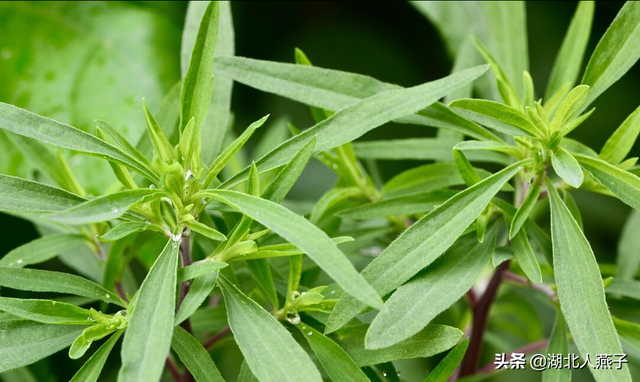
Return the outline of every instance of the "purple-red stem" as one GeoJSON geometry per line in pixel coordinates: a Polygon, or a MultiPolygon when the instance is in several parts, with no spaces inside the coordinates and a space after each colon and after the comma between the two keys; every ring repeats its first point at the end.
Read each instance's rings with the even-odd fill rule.
{"type": "Polygon", "coordinates": [[[470,340],[466,355],[463,360],[459,375],[462,377],[474,374],[476,372],[482,346],[484,335],[486,329],[490,308],[495,298],[496,294],[504,273],[508,270],[511,261],[505,261],[496,268],[492,277],[484,293],[473,309],[474,318],[470,336],[470,340]]]}
{"type": "Polygon", "coordinates": [[[214,346],[214,345],[231,331],[229,326],[226,326],[226,327],[222,329],[217,333],[212,336],[208,339],[207,339],[203,345],[203,346],[206,350],[210,350],[210,348],[214,346]]]}

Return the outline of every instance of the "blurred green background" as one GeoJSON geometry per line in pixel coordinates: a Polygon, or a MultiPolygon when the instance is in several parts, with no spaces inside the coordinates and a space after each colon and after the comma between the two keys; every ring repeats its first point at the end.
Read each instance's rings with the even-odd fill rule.
{"type": "MultiPolygon", "coordinates": [[[[144,129],[141,101],[144,96],[152,111],[157,111],[163,96],[180,78],[179,58],[181,35],[187,3],[183,2],[0,2],[0,101],[16,105],[89,131],[94,131],[93,119],[104,119],[133,141],[137,140],[144,129]]],[[[263,1],[232,3],[236,37],[236,55],[292,63],[294,47],[302,48],[316,66],[366,74],[387,82],[411,86],[448,75],[452,63],[434,27],[407,2],[275,2],[263,1]]],[[[539,95],[546,84],[554,59],[577,2],[527,2],[530,68],[539,95]]],[[[640,103],[640,66],[636,66],[595,102],[596,113],[570,135],[598,151],[611,133],[640,103]]],[[[586,233],[598,258],[607,263],[614,262],[618,235],[630,209],[621,203],[600,195],[576,192],[575,197],[582,208],[586,233]]],[[[270,112],[272,121],[285,116],[299,127],[311,127],[312,121],[306,106],[235,84],[232,108],[235,115],[234,131],[239,132],[251,122],[270,112]]],[[[0,256],[37,236],[32,224],[0,212],[0,223],[4,234],[0,244],[0,256]]],[[[112,180],[93,176],[97,173],[110,173],[110,169],[102,162],[66,153],[83,184],[91,193],[106,189],[112,180]]],[[[293,198],[315,200],[332,185],[332,175],[314,162],[294,191],[293,198]]],[[[38,178],[27,161],[15,149],[6,133],[0,132],[0,173],[38,178]]],[[[623,3],[598,1],[587,58],[623,3]]],[[[435,135],[435,129],[388,124],[366,135],[363,139],[386,139],[435,135]]],[[[387,161],[379,164],[385,178],[418,163],[407,161],[387,161]]],[[[640,148],[637,144],[630,156],[640,156],[640,148]]]]}

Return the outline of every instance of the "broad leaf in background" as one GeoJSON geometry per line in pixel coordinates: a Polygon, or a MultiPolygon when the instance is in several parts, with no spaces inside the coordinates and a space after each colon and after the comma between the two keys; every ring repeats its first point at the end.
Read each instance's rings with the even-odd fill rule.
{"type": "Polygon", "coordinates": [[[79,235],[75,234],[54,234],[39,238],[12,250],[0,259],[0,266],[5,267],[16,267],[20,268],[28,265],[40,263],[50,259],[61,253],[67,252],[79,246],[87,243],[86,239],[79,235]]]}
{"type": "Polygon", "coordinates": [[[274,317],[225,279],[221,279],[220,283],[227,309],[229,325],[250,369],[259,380],[269,382],[289,381],[293,382],[304,381],[323,381],[320,374],[306,353],[287,331],[274,317]]]}
{"type": "MultiPolygon", "coordinates": [[[[89,2],[59,3],[6,3],[0,4],[0,12],[3,16],[3,32],[0,39],[4,59],[0,60],[0,70],[4,79],[0,89],[0,101],[7,102],[86,130],[92,129],[96,118],[108,121],[131,142],[136,142],[144,130],[143,117],[140,110],[143,95],[153,110],[158,106],[162,97],[179,78],[179,64],[175,54],[179,47],[179,39],[182,20],[174,15],[179,14],[180,4],[170,4],[163,7],[152,4],[141,6],[135,3],[89,2]]],[[[74,168],[82,183],[92,192],[108,187],[113,177],[94,177],[95,172],[106,173],[110,171],[106,163],[90,158],[81,158],[74,168]]],[[[0,139],[0,146],[4,152],[7,141],[0,139]]],[[[2,162],[0,172],[8,173],[3,167],[9,164],[2,162]]]]}
{"type": "MultiPolygon", "coordinates": [[[[546,182],[551,204],[551,226],[553,249],[553,264],[560,305],[575,343],[584,358],[588,354],[592,359],[596,359],[596,354],[622,354],[622,349],[605,300],[604,289],[600,272],[592,250],[587,240],[551,182],[546,182]]],[[[625,364],[621,370],[603,369],[590,369],[597,381],[632,381],[628,368],[625,364]]]]}
{"type": "Polygon", "coordinates": [[[123,382],[150,381],[158,381],[164,369],[165,359],[170,347],[173,329],[176,289],[176,279],[179,243],[170,239],[164,249],[150,270],[138,291],[134,309],[130,314],[129,324],[126,331],[121,352],[122,364],[119,374],[118,380],[123,382]]]}
{"type": "Polygon", "coordinates": [[[424,381],[425,382],[447,382],[451,376],[460,364],[466,352],[469,342],[467,338],[464,341],[451,350],[443,360],[439,362],[437,366],[432,370],[424,381]]]}
{"type": "MultiPolygon", "coordinates": [[[[556,314],[556,318],[554,326],[552,330],[546,352],[549,354],[556,354],[569,355],[569,344],[565,319],[560,310],[556,314]]],[[[563,382],[571,379],[571,369],[565,368],[550,368],[543,371],[542,382],[563,382]]]]}
{"type": "Polygon", "coordinates": [[[179,326],[174,328],[172,343],[172,347],[191,373],[197,382],[225,382],[221,375],[209,354],[195,338],[185,330],[179,326]]]}
{"type": "Polygon", "coordinates": [[[76,195],[58,188],[12,176],[0,175],[0,211],[32,213],[35,212],[52,212],[65,210],[81,203],[86,200],[76,195]]]}
{"type": "Polygon", "coordinates": [[[640,246],[640,235],[637,234],[640,232],[640,212],[636,211],[632,211],[627,220],[622,231],[618,245],[618,252],[616,272],[616,279],[619,278],[623,280],[630,280],[634,278],[640,266],[640,258],[637,254],[637,251],[640,246]]]}

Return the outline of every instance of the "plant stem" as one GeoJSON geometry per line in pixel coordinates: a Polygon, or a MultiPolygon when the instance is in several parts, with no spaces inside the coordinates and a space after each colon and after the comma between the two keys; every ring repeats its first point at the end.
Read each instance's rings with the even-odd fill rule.
{"type": "Polygon", "coordinates": [[[176,382],[181,382],[181,376],[178,368],[173,361],[170,356],[167,356],[166,361],[166,365],[170,371],[173,377],[176,382]]]}
{"type": "Polygon", "coordinates": [[[204,342],[203,347],[207,350],[211,350],[209,349],[218,342],[218,341],[231,332],[230,328],[231,327],[227,326],[226,327],[222,329],[204,342]]]}
{"type": "Polygon", "coordinates": [[[470,337],[469,346],[466,355],[463,360],[460,371],[460,376],[462,377],[474,374],[476,371],[481,351],[484,334],[487,325],[488,315],[504,273],[508,270],[511,261],[505,261],[496,268],[492,277],[484,293],[475,306],[473,310],[474,317],[470,337]]]}
{"type": "Polygon", "coordinates": [[[513,273],[507,270],[504,274],[504,279],[508,280],[521,285],[527,286],[533,289],[541,292],[553,301],[557,301],[557,295],[555,291],[545,284],[539,284],[533,283],[528,279],[519,275],[513,273]]]}
{"type": "MultiPolygon", "coordinates": [[[[183,268],[188,266],[193,263],[190,244],[189,230],[185,229],[182,234],[182,240],[180,244],[181,265],[183,268]]],[[[184,282],[180,286],[180,292],[179,301],[177,307],[179,308],[189,291],[192,282],[189,280],[184,282]]],[[[181,378],[178,372],[178,377],[177,381],[188,382],[195,381],[189,370],[186,367],[181,378]]],[[[189,317],[179,325],[189,333],[193,333],[189,317]]]]}

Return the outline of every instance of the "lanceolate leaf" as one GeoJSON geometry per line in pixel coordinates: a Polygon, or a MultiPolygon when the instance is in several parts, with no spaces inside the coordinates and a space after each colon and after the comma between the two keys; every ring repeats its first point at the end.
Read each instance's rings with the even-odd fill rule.
{"type": "Polygon", "coordinates": [[[490,260],[495,244],[495,236],[498,228],[494,226],[487,234],[483,243],[479,243],[474,232],[459,239],[457,243],[443,256],[427,268],[424,274],[399,287],[385,303],[383,308],[373,321],[367,333],[365,340],[366,348],[371,349],[385,348],[408,338],[417,333],[429,324],[436,316],[459,300],[474,284],[490,260]]]}
{"type": "Polygon", "coordinates": [[[50,259],[62,253],[68,252],[81,245],[87,243],[86,239],[80,235],[70,234],[57,234],[49,235],[36,239],[13,250],[0,259],[0,267],[12,267],[21,268],[28,265],[40,263],[50,259]]]}
{"type": "Polygon", "coordinates": [[[93,323],[89,318],[92,316],[88,310],[66,303],[51,300],[23,299],[4,297],[0,297],[0,310],[22,318],[38,322],[50,324],[83,325],[89,325],[93,323]]]}
{"type": "Polygon", "coordinates": [[[542,277],[540,267],[529,241],[528,237],[524,229],[520,229],[518,233],[511,240],[515,258],[527,277],[534,283],[542,283],[542,277]]]}
{"type": "Polygon", "coordinates": [[[634,208],[640,211],[640,178],[628,172],[599,159],[593,158],[579,154],[574,155],[579,163],[620,200],[634,208]]]}
{"type": "Polygon", "coordinates": [[[204,301],[211,293],[216,284],[219,272],[217,271],[213,271],[198,277],[193,280],[190,290],[181,304],[174,320],[174,325],[178,325],[183,322],[188,318],[201,306],[204,301]]]}
{"type": "Polygon", "coordinates": [[[343,349],[331,339],[311,327],[300,323],[297,327],[308,342],[314,352],[325,370],[329,376],[333,381],[368,382],[369,380],[359,367],[343,349]]]}
{"type": "Polygon", "coordinates": [[[8,322],[0,322],[0,373],[30,364],[57,352],[69,346],[80,333],[84,330],[85,326],[65,325],[49,325],[28,321],[12,321],[8,322]]]}
{"type": "Polygon", "coordinates": [[[556,172],[566,183],[575,188],[579,188],[584,178],[583,171],[578,162],[568,151],[562,148],[558,148],[557,152],[552,152],[551,156],[553,168],[556,172]]]}
{"type": "MultiPolygon", "coordinates": [[[[550,339],[546,351],[547,354],[561,354],[564,356],[569,354],[569,344],[565,319],[561,312],[557,311],[555,323],[551,333],[550,339]]],[[[542,382],[563,382],[571,380],[571,369],[567,368],[550,368],[543,371],[542,382]]]]}
{"type": "Polygon", "coordinates": [[[178,269],[177,278],[179,283],[199,277],[203,275],[208,274],[226,267],[228,264],[221,262],[209,260],[204,260],[182,268],[178,269]]]}
{"type": "Polygon", "coordinates": [[[148,225],[144,223],[132,222],[123,222],[105,233],[104,235],[98,236],[98,239],[104,242],[111,242],[116,241],[136,232],[141,232],[147,229],[148,225]]]}
{"type": "Polygon", "coordinates": [[[585,108],[627,72],[636,62],[640,56],[640,3],[631,1],[626,3],[622,8],[599,42],[589,61],[581,83],[591,86],[591,90],[583,108],[585,108]]]}
{"type": "MultiPolygon", "coordinates": [[[[587,240],[549,180],[547,186],[551,204],[551,226],[553,249],[553,264],[560,305],[575,343],[584,358],[588,354],[594,360],[597,354],[621,354],[622,349],[607,306],[600,272],[592,250],[587,240]]],[[[621,370],[590,369],[597,381],[631,381],[628,368],[625,364],[621,370]]]]}
{"type": "MultiPolygon", "coordinates": [[[[371,284],[380,295],[385,295],[402,284],[422,269],[430,264],[449,248],[485,208],[493,197],[505,183],[509,181],[520,169],[523,162],[518,162],[491,176],[469,188],[459,193],[421,219],[404,232],[364,269],[362,274],[371,284]]],[[[337,330],[356,316],[366,307],[361,303],[348,296],[343,296],[335,307],[329,319],[326,331],[331,332],[337,330]]]]}
{"type": "Polygon", "coordinates": [[[150,270],[138,291],[134,309],[130,316],[129,323],[124,339],[121,353],[122,357],[122,367],[119,373],[118,380],[122,382],[153,381],[158,381],[162,373],[170,346],[173,330],[176,288],[176,277],[178,258],[179,243],[169,240],[164,249],[150,270]]]}
{"type": "Polygon", "coordinates": [[[435,369],[434,368],[423,382],[447,382],[451,376],[462,361],[467,349],[469,342],[467,338],[464,341],[451,350],[443,360],[439,362],[435,369]]]}
{"type": "Polygon", "coordinates": [[[0,174],[0,211],[19,212],[29,213],[32,212],[50,212],[61,211],[67,209],[83,202],[83,198],[58,188],[19,178],[0,174]]]}
{"type": "Polygon", "coordinates": [[[171,345],[178,355],[180,359],[191,373],[197,382],[225,382],[209,354],[198,341],[189,332],[178,326],[174,328],[172,343],[171,345]]]}
{"type": "Polygon", "coordinates": [[[444,202],[455,195],[456,191],[443,190],[430,192],[419,194],[412,194],[404,196],[396,197],[361,205],[340,211],[337,215],[348,219],[363,220],[381,218],[388,216],[399,215],[408,215],[428,212],[436,206],[444,202]]]}
{"type": "Polygon", "coordinates": [[[254,375],[261,381],[268,382],[289,381],[293,382],[304,381],[323,381],[320,374],[306,353],[283,326],[270,314],[226,280],[221,279],[220,283],[224,296],[230,326],[236,341],[254,375]]]}
{"type": "Polygon", "coordinates": [[[120,337],[124,332],[124,330],[120,330],[113,334],[83,365],[70,381],[71,382],[96,382],[111,351],[120,337]]]}
{"type": "Polygon", "coordinates": [[[640,132],[640,106],[631,114],[624,121],[606,142],[603,147],[600,153],[600,158],[615,165],[623,161],[633,146],[640,132]]]}
{"type": "Polygon", "coordinates": [[[163,192],[157,189],[136,189],[122,191],[112,194],[102,196],[95,198],[56,214],[47,215],[47,218],[58,222],[75,225],[100,222],[111,220],[118,218],[125,214],[129,208],[135,204],[143,202],[151,196],[163,192]]]}
{"type": "Polygon", "coordinates": [[[261,197],[272,201],[278,203],[282,202],[301,174],[313,153],[315,145],[317,141],[316,137],[312,137],[280,172],[263,192],[261,197]]]}
{"type": "Polygon", "coordinates": [[[512,107],[497,102],[477,99],[464,99],[452,102],[450,106],[453,110],[470,119],[491,128],[509,135],[534,137],[538,133],[536,128],[521,111],[512,107]]]}
{"type": "Polygon", "coordinates": [[[37,292],[50,292],[71,294],[100,300],[122,306],[126,305],[121,299],[99,285],[82,277],[65,273],[33,269],[10,268],[0,267],[0,286],[14,289],[37,292]]]}
{"type": "Polygon", "coordinates": [[[622,231],[618,245],[618,252],[616,272],[616,277],[625,280],[629,280],[634,278],[640,266],[640,258],[637,254],[637,249],[640,248],[640,235],[637,234],[640,232],[640,212],[636,211],[632,211],[627,220],[622,231]]]}
{"type": "Polygon", "coordinates": [[[211,1],[208,6],[202,18],[192,53],[190,59],[190,64],[183,81],[181,97],[181,112],[180,116],[181,126],[182,130],[192,118],[195,118],[195,125],[198,131],[203,122],[208,111],[213,89],[213,66],[214,54],[218,32],[219,18],[219,6],[217,1],[211,1]]]}
{"type": "Polygon", "coordinates": [[[365,334],[369,325],[359,325],[355,326],[351,326],[340,331],[337,342],[351,357],[359,367],[375,365],[396,360],[429,357],[447,350],[454,346],[461,340],[463,333],[458,329],[453,327],[442,325],[431,325],[412,337],[387,348],[373,350],[365,348],[364,344],[365,334]]]}
{"type": "MultiPolygon", "coordinates": [[[[264,91],[276,94],[316,107],[333,111],[337,111],[352,105],[361,100],[386,91],[403,89],[399,86],[381,82],[368,76],[309,66],[263,61],[239,57],[220,57],[215,59],[215,70],[220,73],[242,83],[264,91]]],[[[478,139],[492,139],[500,141],[501,139],[479,126],[459,116],[440,103],[434,103],[433,105],[420,111],[415,115],[394,119],[395,122],[417,124],[444,128],[460,132],[478,139]]]]}
{"type": "Polygon", "coordinates": [[[0,127],[18,134],[51,144],[114,161],[137,171],[153,182],[158,182],[158,176],[148,167],[117,148],[101,140],[94,136],[76,128],[36,114],[9,104],[0,103],[0,127]]]}
{"type": "MultiPolygon", "coordinates": [[[[317,135],[318,139],[315,149],[316,153],[350,142],[363,135],[367,132],[383,124],[400,117],[412,114],[432,104],[448,93],[474,80],[487,70],[487,66],[480,66],[455,73],[442,79],[405,89],[392,90],[374,95],[341,110],[309,129],[291,138],[273,150],[256,162],[259,169],[264,172],[288,162],[312,136],[317,135]]],[[[233,184],[242,176],[247,175],[244,171],[223,184],[228,185],[233,184]]]]}
{"type": "Polygon", "coordinates": [[[530,187],[524,200],[513,217],[512,222],[511,220],[509,235],[510,239],[516,235],[523,225],[526,222],[531,211],[537,202],[540,195],[540,181],[536,178],[533,183],[530,187]]]}
{"type": "Polygon", "coordinates": [[[589,40],[594,11],[594,1],[581,1],[578,6],[572,20],[561,46],[554,65],[545,94],[544,100],[550,99],[564,84],[569,84],[569,87],[573,87],[580,72],[583,58],[589,40]]]}
{"type": "Polygon", "coordinates": [[[231,206],[265,226],[302,250],[348,293],[369,306],[382,307],[382,301],[373,289],[357,272],[353,266],[325,233],[305,219],[295,214],[278,204],[256,197],[229,190],[213,190],[202,193],[231,206]]]}

